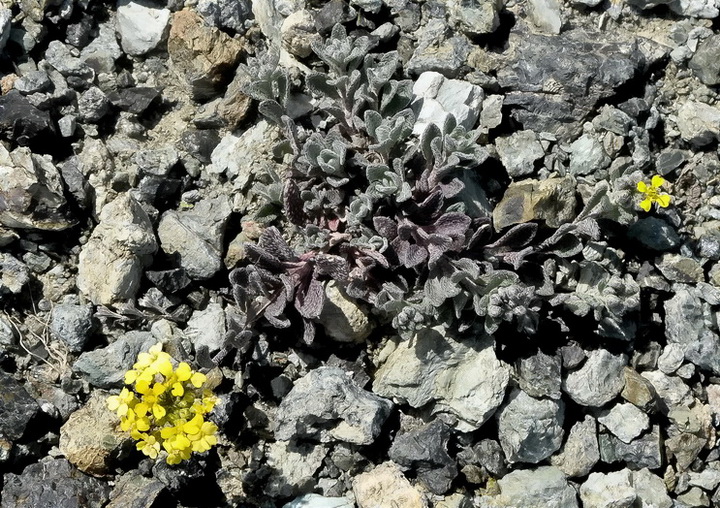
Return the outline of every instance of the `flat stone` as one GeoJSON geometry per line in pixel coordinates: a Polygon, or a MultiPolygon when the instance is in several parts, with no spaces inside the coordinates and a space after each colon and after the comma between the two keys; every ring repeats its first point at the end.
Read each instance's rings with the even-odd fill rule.
{"type": "Polygon", "coordinates": [[[185,334],[191,341],[196,351],[202,347],[208,348],[210,354],[214,354],[225,346],[226,322],[225,313],[221,304],[217,303],[210,303],[203,311],[195,311],[189,320],[185,329],[185,334]]]}
{"type": "Polygon", "coordinates": [[[359,508],[374,508],[380,506],[396,506],[404,508],[428,508],[428,503],[419,491],[415,489],[405,477],[397,465],[392,462],[385,462],[368,472],[357,475],[352,482],[354,495],[359,508]]]}
{"type": "Polygon", "coordinates": [[[692,394],[690,389],[678,376],[669,376],[659,371],[647,371],[641,373],[641,376],[650,381],[658,396],[664,413],[676,407],[688,407],[692,404],[693,400],[692,394]]]}
{"type": "Polygon", "coordinates": [[[511,394],[507,403],[499,409],[497,414],[498,424],[498,432],[500,443],[509,463],[517,462],[538,463],[551,455],[560,448],[564,433],[562,426],[564,415],[564,404],[560,401],[532,398],[523,391],[519,390],[511,394]]]}
{"type": "Polygon", "coordinates": [[[627,468],[620,471],[605,474],[599,473],[591,473],[586,480],[581,486],[579,491],[581,500],[585,508],[630,508],[635,500],[637,496],[636,492],[631,483],[631,471],[627,468]]]}
{"type": "Polygon", "coordinates": [[[673,227],[664,220],[657,217],[650,216],[642,218],[630,226],[628,232],[628,237],[634,239],[641,245],[646,248],[660,252],[674,250],[680,245],[680,237],[673,227]]]}
{"type": "Polygon", "coordinates": [[[502,199],[493,210],[493,221],[495,230],[499,232],[507,226],[537,220],[544,220],[549,227],[557,228],[562,224],[572,221],[575,216],[576,201],[575,192],[575,180],[569,176],[561,178],[550,178],[542,181],[529,179],[510,183],[502,199]]]}
{"type": "Polygon", "coordinates": [[[122,48],[128,54],[132,56],[139,56],[144,55],[157,47],[167,35],[166,29],[170,18],[170,10],[165,8],[161,9],[151,3],[144,0],[119,0],[117,6],[116,28],[119,35],[122,48]]]}
{"type": "Polygon", "coordinates": [[[276,439],[309,438],[318,439],[322,442],[341,441],[358,444],[370,444],[378,437],[382,425],[390,413],[392,406],[391,402],[361,388],[340,368],[322,367],[314,370],[298,380],[291,391],[282,401],[278,409],[275,435],[276,439]]]}
{"type": "Polygon", "coordinates": [[[12,507],[45,507],[82,508],[101,508],[106,506],[111,488],[106,481],[102,481],[88,476],[72,466],[66,459],[46,457],[39,462],[33,463],[24,468],[21,474],[6,473],[4,477],[4,486],[2,492],[2,498],[3,506],[12,507]]]}
{"type": "Polygon", "coordinates": [[[662,353],[658,359],[658,369],[668,375],[673,374],[682,364],[685,358],[684,348],[678,344],[674,343],[670,343],[664,348],[662,353]]]}
{"type": "Polygon", "coordinates": [[[449,413],[458,419],[457,428],[463,432],[475,430],[485,423],[502,403],[509,380],[509,369],[495,357],[492,338],[468,339],[459,342],[432,329],[424,329],[411,341],[392,342],[388,349],[394,348],[376,373],[373,390],[380,395],[393,398],[418,408],[434,402],[433,413],[449,413]]]}
{"type": "Polygon", "coordinates": [[[663,466],[663,453],[662,438],[659,425],[654,425],[651,431],[636,439],[629,443],[625,443],[614,436],[609,434],[600,434],[598,441],[601,460],[607,463],[624,462],[630,469],[639,469],[643,468],[656,469],[663,466]]]}
{"type": "Polygon", "coordinates": [[[141,114],[145,111],[156,101],[161,97],[161,91],[155,87],[132,87],[134,88],[123,89],[111,92],[107,96],[109,101],[115,106],[124,111],[136,114],[141,114]]]}
{"type": "Polygon", "coordinates": [[[559,453],[550,457],[550,463],[560,469],[569,477],[581,477],[586,475],[591,471],[593,466],[600,460],[600,456],[597,437],[597,425],[593,417],[586,415],[584,420],[574,424],[570,431],[566,441],[560,450],[559,453]]]}
{"type": "Polygon", "coordinates": [[[626,357],[622,355],[616,356],[603,349],[592,351],[585,364],[578,370],[568,374],[563,383],[563,389],[577,403],[586,406],[600,407],[616,397],[622,390],[625,384],[623,369],[627,362],[626,357]]]}
{"type": "Polygon", "coordinates": [[[534,469],[522,470],[515,470],[497,481],[501,494],[488,499],[490,506],[494,506],[506,508],[536,508],[540,506],[547,508],[578,508],[576,491],[568,483],[562,471],[554,466],[541,466],[534,469]]]}
{"type": "Polygon", "coordinates": [[[156,500],[165,489],[165,484],[154,478],[146,478],[134,470],[121,475],[115,482],[115,486],[110,494],[111,501],[105,508],[125,508],[129,507],[138,508],[151,508],[156,500]]]}
{"type": "Polygon", "coordinates": [[[625,443],[629,443],[649,427],[649,420],[648,416],[634,405],[626,403],[614,405],[612,409],[603,411],[601,416],[598,417],[598,422],[602,424],[612,433],[625,443]]]}
{"type": "Polygon", "coordinates": [[[113,455],[124,442],[132,438],[126,433],[119,430],[119,419],[116,414],[107,408],[107,394],[95,390],[89,399],[83,407],[72,413],[60,429],[59,449],[69,462],[85,473],[95,476],[103,476],[109,473],[113,455]]]}
{"type": "Polygon", "coordinates": [[[74,371],[95,386],[106,389],[114,389],[124,385],[124,376],[127,370],[130,370],[137,359],[137,355],[141,352],[146,351],[158,341],[148,332],[130,331],[105,347],[86,352],[80,355],[73,366],[74,371]]]}
{"type": "Polygon", "coordinates": [[[545,152],[536,134],[532,131],[526,130],[517,131],[506,137],[497,138],[495,143],[501,160],[508,173],[513,179],[531,174],[535,171],[535,162],[545,156],[545,152]]]}
{"type": "Polygon", "coordinates": [[[405,66],[407,72],[414,75],[418,75],[428,71],[438,72],[449,78],[457,77],[461,68],[466,62],[472,46],[469,40],[464,35],[457,35],[449,38],[445,36],[447,29],[445,19],[432,19],[423,27],[416,32],[418,40],[414,53],[405,66]]]}
{"type": "Polygon", "coordinates": [[[606,153],[600,140],[593,134],[584,134],[570,145],[570,157],[569,170],[570,174],[577,176],[586,176],[598,170],[605,169],[610,165],[611,159],[606,153]]]}
{"type": "Polygon", "coordinates": [[[694,259],[677,254],[666,253],[662,255],[660,262],[656,264],[661,273],[669,280],[673,282],[687,283],[704,282],[704,272],[702,266],[694,259]]]}

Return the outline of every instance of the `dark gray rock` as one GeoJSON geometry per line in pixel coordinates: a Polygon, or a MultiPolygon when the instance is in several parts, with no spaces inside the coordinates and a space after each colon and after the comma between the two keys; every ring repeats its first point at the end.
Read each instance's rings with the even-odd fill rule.
{"type": "Polygon", "coordinates": [[[576,214],[575,180],[571,177],[563,177],[561,178],[550,178],[543,180],[527,179],[512,183],[508,186],[502,199],[493,210],[493,222],[495,230],[499,232],[504,228],[511,225],[528,222],[535,220],[544,220],[548,226],[556,228],[565,223],[572,221],[576,214]]]}
{"type": "Polygon", "coordinates": [[[461,465],[481,466],[487,472],[489,477],[500,478],[508,473],[508,465],[503,451],[501,446],[497,441],[490,439],[484,439],[474,444],[471,448],[467,448],[458,453],[457,458],[461,465]]]}
{"type": "Polygon", "coordinates": [[[133,87],[110,92],[107,97],[112,105],[124,111],[136,114],[140,114],[147,110],[153,103],[161,97],[161,92],[158,88],[152,87],[133,87]]]}
{"type": "Polygon", "coordinates": [[[638,242],[644,247],[660,252],[675,250],[680,244],[680,238],[674,228],[661,218],[651,216],[639,219],[636,223],[632,224],[628,230],[628,236],[638,242]]]}
{"type": "Polygon", "coordinates": [[[55,137],[55,130],[50,117],[48,113],[40,110],[31,104],[19,91],[12,90],[6,94],[0,97],[0,109],[2,113],[0,117],[0,133],[6,139],[16,142],[22,146],[41,144],[55,137]]]}
{"type": "Polygon", "coordinates": [[[714,35],[709,37],[699,44],[693,56],[688,63],[688,66],[703,83],[707,85],[715,85],[720,84],[720,59],[716,58],[720,50],[720,35],[714,35]]]}
{"type": "Polygon", "coordinates": [[[158,271],[146,271],[145,276],[162,291],[172,294],[177,292],[189,286],[192,281],[191,281],[184,269],[174,269],[158,271]]]}
{"type": "Polygon", "coordinates": [[[508,461],[512,463],[519,462],[538,463],[551,455],[560,448],[564,433],[562,426],[564,415],[564,405],[562,401],[556,401],[545,399],[536,399],[519,390],[511,394],[507,403],[497,411],[498,433],[501,445],[508,461]]]}
{"type": "Polygon", "coordinates": [[[511,108],[511,115],[527,129],[539,132],[551,132],[563,141],[571,141],[579,135],[585,122],[597,101],[613,94],[615,89],[633,78],[637,70],[645,65],[644,58],[636,43],[608,41],[606,35],[589,33],[583,30],[571,30],[556,36],[550,36],[520,33],[511,33],[509,58],[496,70],[499,85],[509,91],[505,98],[504,105],[511,108]]]}
{"type": "Polygon", "coordinates": [[[7,473],[4,478],[4,487],[2,491],[2,508],[24,508],[47,507],[70,508],[100,508],[106,505],[111,488],[107,483],[84,474],[74,467],[66,459],[55,459],[47,457],[41,461],[27,466],[21,474],[7,473]]]}
{"type": "Polygon", "coordinates": [[[599,349],[590,353],[587,361],[581,368],[567,375],[563,383],[563,389],[576,402],[581,405],[599,407],[610,401],[620,393],[625,384],[623,369],[627,362],[626,356],[622,355],[616,356],[603,349],[599,349]]]}
{"type": "Polygon", "coordinates": [[[14,88],[24,94],[30,94],[49,90],[52,86],[52,82],[48,76],[47,73],[41,70],[37,70],[26,73],[15,81],[14,88]]]}
{"type": "Polygon", "coordinates": [[[51,320],[50,329],[54,337],[66,343],[71,352],[77,353],[82,351],[91,334],[93,326],[92,318],[93,314],[92,306],[86,305],[79,305],[68,303],[64,303],[55,306],[51,313],[51,320]]]}
{"type": "Polygon", "coordinates": [[[212,152],[220,142],[220,138],[216,130],[199,130],[191,129],[184,131],[177,145],[178,148],[185,151],[197,159],[204,164],[210,164],[212,152]]]}
{"type": "Polygon", "coordinates": [[[450,427],[440,420],[436,419],[430,423],[408,432],[397,435],[388,453],[390,458],[399,465],[414,470],[419,481],[423,483],[430,491],[436,494],[443,494],[447,492],[451,483],[458,473],[456,462],[450,456],[447,451],[447,446],[450,435],[450,427]]]}
{"type": "Polygon", "coordinates": [[[329,367],[321,367],[310,372],[296,382],[292,390],[282,401],[278,409],[275,437],[282,440],[309,438],[318,439],[322,442],[341,441],[358,444],[371,444],[379,434],[381,426],[390,413],[392,402],[362,389],[341,369],[329,367]]]}
{"type": "Polygon", "coordinates": [[[45,54],[45,60],[66,78],[72,77],[76,78],[78,83],[90,83],[95,76],[95,73],[92,68],[79,58],[72,55],[71,48],[59,41],[53,39],[49,44],[45,54]]]}
{"type": "Polygon", "coordinates": [[[131,369],[136,360],[139,353],[147,350],[156,343],[156,339],[148,332],[130,331],[108,346],[81,354],[73,366],[73,370],[93,385],[104,389],[116,388],[123,385],[125,372],[131,369]]]}
{"type": "Polygon", "coordinates": [[[611,106],[605,105],[597,116],[593,119],[592,124],[596,130],[603,130],[611,132],[620,136],[627,136],[634,122],[631,117],[621,110],[611,106]]]}
{"type": "Polygon", "coordinates": [[[35,399],[29,394],[27,390],[10,375],[0,371],[0,436],[10,440],[17,440],[21,438],[29,422],[38,411],[40,409],[35,399]]]}
{"type": "Polygon", "coordinates": [[[662,438],[659,425],[654,425],[651,431],[629,443],[625,443],[616,437],[610,434],[600,434],[598,439],[601,460],[607,463],[624,462],[633,470],[645,468],[656,469],[663,466],[662,438]]]}
{"type": "Polygon", "coordinates": [[[558,400],[561,396],[561,360],[559,356],[551,356],[539,351],[538,353],[528,358],[524,358],[519,361],[518,370],[520,388],[526,393],[532,397],[540,398],[547,397],[558,400]]]}
{"type": "Polygon", "coordinates": [[[166,177],[173,167],[179,160],[179,155],[177,150],[171,146],[166,147],[142,150],[137,153],[134,158],[140,172],[146,175],[153,175],[162,177],[166,177]]]}
{"type": "Polygon", "coordinates": [[[655,163],[656,170],[662,175],[666,175],[683,165],[689,158],[689,152],[685,150],[671,149],[662,151],[656,158],[655,163]]]}
{"type": "Polygon", "coordinates": [[[104,92],[97,87],[93,86],[81,94],[78,99],[78,112],[80,120],[89,123],[98,123],[109,111],[110,102],[104,92]]]}

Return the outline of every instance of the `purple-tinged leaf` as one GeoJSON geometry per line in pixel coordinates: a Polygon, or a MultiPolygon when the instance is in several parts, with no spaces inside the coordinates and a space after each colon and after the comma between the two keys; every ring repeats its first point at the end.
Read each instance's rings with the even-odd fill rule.
{"type": "Polygon", "coordinates": [[[324,254],[321,253],[314,257],[319,274],[328,275],[333,279],[339,281],[343,281],[347,280],[349,273],[348,265],[346,260],[339,256],[324,254]]]}
{"type": "Polygon", "coordinates": [[[393,246],[397,254],[399,260],[402,265],[408,268],[413,267],[425,261],[428,256],[427,250],[417,245],[402,241],[393,241],[393,246]]]}
{"type": "Polygon", "coordinates": [[[389,218],[381,216],[373,217],[373,223],[377,232],[382,236],[388,239],[392,240],[397,236],[398,232],[398,227],[396,222],[389,218]]]}
{"type": "Polygon", "coordinates": [[[428,230],[433,233],[453,237],[460,236],[464,238],[465,234],[471,223],[471,219],[463,213],[457,212],[449,212],[440,217],[428,230]]]}
{"type": "Polygon", "coordinates": [[[490,251],[501,252],[506,252],[523,248],[530,243],[535,236],[538,228],[537,223],[522,223],[513,227],[495,242],[484,247],[490,251]]]}
{"type": "Polygon", "coordinates": [[[302,316],[309,319],[317,318],[320,314],[324,306],[325,296],[324,288],[320,282],[313,278],[308,285],[306,291],[296,291],[295,306],[302,316]]]}
{"type": "Polygon", "coordinates": [[[300,225],[304,225],[308,223],[308,218],[303,206],[304,202],[301,196],[300,190],[294,180],[289,179],[285,187],[283,194],[283,205],[288,218],[293,224],[300,225]]]}

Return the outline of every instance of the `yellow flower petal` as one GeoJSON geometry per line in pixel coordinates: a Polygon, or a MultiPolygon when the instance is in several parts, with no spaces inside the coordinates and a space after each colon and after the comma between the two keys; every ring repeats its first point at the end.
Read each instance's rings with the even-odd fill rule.
{"type": "Polygon", "coordinates": [[[153,415],[154,415],[156,419],[160,419],[164,417],[166,414],[166,409],[162,406],[158,404],[156,404],[152,406],[153,415]]]}
{"type": "Polygon", "coordinates": [[[205,375],[201,373],[197,372],[192,375],[193,376],[189,379],[194,387],[199,388],[205,383],[207,379],[205,375]]]}
{"type": "Polygon", "coordinates": [[[647,192],[647,186],[645,182],[643,181],[639,181],[637,184],[637,189],[638,191],[643,193],[647,192]]]}
{"type": "Polygon", "coordinates": [[[190,378],[192,374],[192,370],[188,364],[182,361],[178,366],[176,370],[176,374],[179,381],[186,381],[190,378]]]}
{"type": "Polygon", "coordinates": [[[134,370],[130,370],[125,373],[124,380],[125,384],[131,384],[137,380],[138,376],[138,371],[134,370]]]}
{"type": "Polygon", "coordinates": [[[640,209],[641,207],[644,211],[649,212],[652,205],[652,201],[648,198],[646,198],[639,203],[640,209]]]}
{"type": "Polygon", "coordinates": [[[671,199],[670,195],[667,194],[657,195],[657,200],[656,200],[659,205],[664,208],[669,206],[671,199]]]}
{"type": "Polygon", "coordinates": [[[654,175],[652,178],[651,183],[653,187],[657,188],[661,186],[665,183],[665,179],[662,177],[658,175],[654,175]]]}
{"type": "Polygon", "coordinates": [[[172,391],[171,394],[177,397],[182,397],[184,393],[184,388],[182,384],[178,382],[173,385],[172,391]]]}
{"type": "Polygon", "coordinates": [[[109,396],[107,400],[107,404],[108,408],[112,411],[115,411],[119,407],[121,402],[119,396],[109,396]]]}

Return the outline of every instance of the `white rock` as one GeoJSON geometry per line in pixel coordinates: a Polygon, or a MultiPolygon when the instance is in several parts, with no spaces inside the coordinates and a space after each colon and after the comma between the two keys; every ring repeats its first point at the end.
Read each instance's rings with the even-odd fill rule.
{"type": "Polygon", "coordinates": [[[316,494],[306,494],[284,505],[283,508],[354,508],[355,504],[350,500],[344,497],[326,497],[316,494]]]}
{"type": "Polygon", "coordinates": [[[266,450],[267,464],[271,469],[272,473],[265,486],[266,492],[269,496],[282,497],[292,495],[308,483],[313,482],[317,472],[327,454],[328,450],[326,446],[318,444],[302,443],[303,444],[286,441],[277,441],[268,445],[266,450]]]}
{"type": "Polygon", "coordinates": [[[493,507],[520,508],[578,508],[576,492],[568,483],[563,473],[558,468],[551,466],[543,466],[532,470],[515,470],[496,482],[502,493],[490,499],[488,505],[493,507]]]}
{"type": "Polygon", "coordinates": [[[606,474],[598,473],[592,473],[580,488],[580,495],[584,508],[628,508],[632,506],[637,496],[637,494],[631,483],[631,471],[627,468],[619,471],[606,474]]]}
{"type": "Polygon", "coordinates": [[[650,472],[646,467],[632,473],[632,483],[637,495],[635,505],[638,508],[671,508],[673,503],[667,492],[667,488],[662,478],[650,472]]]}
{"type": "Polygon", "coordinates": [[[698,102],[688,102],[680,106],[677,117],[677,125],[683,140],[689,142],[698,147],[706,145],[718,139],[720,135],[720,109],[710,105],[698,102]]]}
{"type": "Polygon", "coordinates": [[[117,21],[116,30],[119,34],[122,48],[127,53],[134,56],[144,55],[156,47],[166,36],[166,31],[170,17],[170,11],[166,9],[159,9],[148,2],[128,0],[119,0],[117,8],[117,21]]]}
{"type": "Polygon", "coordinates": [[[398,343],[376,374],[374,392],[380,395],[405,401],[413,407],[420,407],[430,402],[435,401],[435,412],[453,414],[458,420],[456,427],[460,432],[469,432],[477,429],[488,420],[502,403],[509,380],[509,369],[495,357],[492,337],[458,342],[434,329],[425,329],[412,340],[398,343]]]}
{"type": "Polygon", "coordinates": [[[556,35],[560,33],[564,21],[562,15],[560,3],[556,0],[529,0],[527,5],[529,17],[533,24],[543,32],[556,35]]]}
{"type": "Polygon", "coordinates": [[[358,475],[353,479],[353,491],[359,508],[374,508],[395,506],[405,508],[426,508],[428,504],[424,497],[408,481],[395,463],[387,462],[378,466],[369,472],[358,475]]]}
{"type": "Polygon", "coordinates": [[[629,403],[616,404],[610,411],[604,411],[602,416],[598,417],[598,421],[602,424],[613,434],[625,443],[629,443],[649,427],[649,417],[642,411],[634,405],[629,403]]]}
{"type": "Polygon", "coordinates": [[[625,384],[623,369],[627,360],[624,355],[616,356],[603,349],[599,349],[590,353],[587,361],[581,368],[569,374],[563,382],[563,388],[575,402],[581,405],[599,407],[610,401],[621,392],[625,384]]]}
{"type": "Polygon", "coordinates": [[[461,80],[448,79],[439,73],[430,71],[421,73],[413,87],[413,93],[415,97],[411,106],[416,113],[417,117],[413,132],[419,136],[430,122],[441,128],[447,116],[451,114],[455,116],[457,123],[468,130],[472,129],[477,119],[484,97],[484,93],[481,87],[461,80]]]}
{"type": "Polygon", "coordinates": [[[658,369],[664,373],[669,375],[675,372],[683,363],[685,356],[684,348],[680,345],[676,343],[670,343],[664,348],[662,353],[658,359],[658,369]]]}

